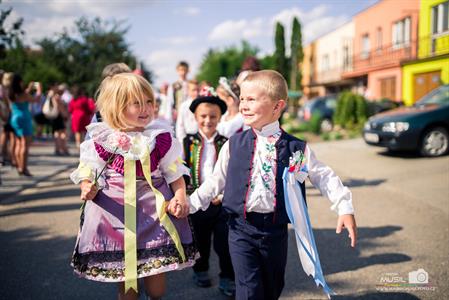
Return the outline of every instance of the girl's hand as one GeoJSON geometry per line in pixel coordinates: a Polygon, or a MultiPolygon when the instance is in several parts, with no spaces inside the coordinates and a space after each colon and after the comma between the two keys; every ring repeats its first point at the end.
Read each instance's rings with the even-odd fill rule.
{"type": "Polygon", "coordinates": [[[83,180],[85,181],[82,181],[80,186],[81,192],[81,200],[85,200],[83,201],[89,200],[93,200],[95,197],[98,191],[97,185],[87,180],[83,180]]]}
{"type": "Polygon", "coordinates": [[[220,205],[222,203],[223,195],[221,195],[223,194],[219,195],[212,200],[211,203],[213,205],[220,205]]]}
{"type": "Polygon", "coordinates": [[[348,230],[349,234],[348,236],[351,240],[351,247],[355,248],[357,237],[357,229],[356,222],[353,214],[347,214],[339,216],[337,224],[336,233],[340,234],[342,230],[342,228],[346,228],[348,230]]]}
{"type": "Polygon", "coordinates": [[[167,212],[176,217],[177,218],[184,218],[188,216],[189,212],[189,205],[187,201],[179,199],[175,197],[170,200],[168,207],[167,205],[167,212]]]}

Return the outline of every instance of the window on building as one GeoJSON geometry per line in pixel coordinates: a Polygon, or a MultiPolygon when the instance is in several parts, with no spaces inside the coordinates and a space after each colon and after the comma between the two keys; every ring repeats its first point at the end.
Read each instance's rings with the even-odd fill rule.
{"type": "Polygon", "coordinates": [[[391,100],[395,100],[396,98],[396,77],[392,76],[394,77],[389,77],[381,79],[380,80],[380,93],[381,98],[387,98],[391,100]]]}
{"type": "Polygon", "coordinates": [[[350,50],[348,46],[344,46],[343,49],[343,68],[344,70],[348,70],[349,69],[351,64],[350,61],[350,50]]]}
{"type": "Polygon", "coordinates": [[[376,47],[377,52],[380,52],[382,48],[382,28],[379,27],[377,30],[376,47]]]}
{"type": "Polygon", "coordinates": [[[439,34],[445,32],[449,30],[449,1],[447,1],[437,5],[432,8],[432,33],[435,34],[439,34]]]}
{"type": "Polygon", "coordinates": [[[405,45],[409,45],[410,41],[411,31],[411,17],[407,17],[393,24],[392,33],[392,43],[393,47],[397,48],[398,47],[402,47],[405,45]]]}
{"type": "Polygon", "coordinates": [[[362,41],[361,50],[362,48],[361,54],[361,58],[364,59],[368,58],[369,56],[370,48],[370,44],[369,35],[367,34],[363,35],[362,38],[361,43],[362,41]]]}

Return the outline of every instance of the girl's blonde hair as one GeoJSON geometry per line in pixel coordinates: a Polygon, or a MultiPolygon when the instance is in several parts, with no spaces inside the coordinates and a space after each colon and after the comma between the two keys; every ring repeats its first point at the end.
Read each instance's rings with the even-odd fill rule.
{"type": "Polygon", "coordinates": [[[124,113],[128,105],[132,101],[137,101],[143,109],[149,99],[153,105],[155,100],[154,93],[150,83],[141,76],[131,73],[120,73],[104,79],[97,91],[97,99],[96,104],[101,115],[105,122],[112,128],[120,130],[130,127],[125,123],[124,113]]]}

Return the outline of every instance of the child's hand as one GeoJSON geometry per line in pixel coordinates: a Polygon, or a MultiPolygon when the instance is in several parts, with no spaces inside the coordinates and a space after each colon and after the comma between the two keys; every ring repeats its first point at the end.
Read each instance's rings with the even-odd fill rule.
{"type": "Polygon", "coordinates": [[[218,196],[214,198],[211,202],[212,205],[220,205],[222,203],[223,195],[218,195],[218,196]]]}
{"type": "Polygon", "coordinates": [[[188,216],[189,212],[189,205],[187,201],[179,199],[175,197],[170,200],[168,207],[167,205],[167,212],[176,217],[177,218],[184,218],[188,216]]]}
{"type": "Polygon", "coordinates": [[[348,230],[349,234],[348,236],[351,240],[351,247],[355,248],[357,237],[357,229],[356,222],[353,214],[347,214],[339,216],[337,224],[336,233],[340,234],[342,230],[342,228],[346,228],[348,230]]]}
{"type": "Polygon", "coordinates": [[[95,197],[98,191],[97,185],[87,180],[83,180],[85,181],[82,181],[80,186],[81,192],[81,200],[93,200],[95,197]]]}

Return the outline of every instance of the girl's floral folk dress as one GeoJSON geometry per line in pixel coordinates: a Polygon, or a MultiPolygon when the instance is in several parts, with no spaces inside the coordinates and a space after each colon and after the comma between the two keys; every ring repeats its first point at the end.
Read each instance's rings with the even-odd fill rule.
{"type": "Polygon", "coordinates": [[[169,184],[184,175],[189,175],[189,170],[181,163],[181,146],[171,135],[169,129],[156,124],[147,126],[143,132],[117,132],[104,123],[97,123],[88,126],[88,132],[92,138],[81,144],[79,168],[71,174],[71,178],[76,184],[85,179],[95,182],[95,176],[107,165],[98,181],[99,191],[93,201],[87,201],[82,214],[80,228],[72,260],[72,265],[76,273],[85,278],[97,281],[116,282],[125,281],[124,240],[124,208],[125,180],[126,174],[124,164],[125,159],[135,159],[136,183],[135,187],[136,205],[137,278],[143,277],[192,266],[197,256],[188,219],[178,219],[170,215],[163,218],[165,222],[161,222],[158,213],[162,210],[156,207],[156,194],[162,194],[166,204],[173,196],[169,184]],[[151,171],[151,183],[156,190],[152,189],[144,173],[141,161],[146,152],[151,171]],[[172,230],[166,226],[166,222],[172,223],[172,230]],[[180,241],[177,247],[176,238],[180,241]]]}

